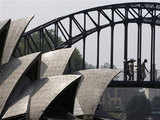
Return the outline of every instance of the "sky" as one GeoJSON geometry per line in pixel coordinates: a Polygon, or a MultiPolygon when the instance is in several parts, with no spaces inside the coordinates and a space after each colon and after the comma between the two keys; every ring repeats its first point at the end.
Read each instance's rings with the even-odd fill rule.
{"type": "MultiPolygon", "coordinates": [[[[106,5],[118,3],[133,2],[159,2],[159,0],[151,0],[153,1],[147,0],[0,0],[0,20],[8,19],[9,18],[16,19],[28,16],[35,16],[28,28],[30,29],[49,21],[58,17],[62,16],[85,9],[93,7],[106,5]]],[[[114,52],[119,54],[114,57],[116,57],[115,62],[116,66],[122,67],[123,65],[123,53],[119,53],[119,49],[123,49],[123,45],[122,42],[118,42],[124,39],[122,37],[120,38],[119,36],[123,36],[123,31],[119,31],[123,26],[121,25],[116,27],[118,28],[115,31],[115,39],[118,41],[114,44],[117,49],[114,52]]],[[[103,45],[104,44],[110,44],[106,42],[106,39],[109,39],[109,30],[106,31],[102,31],[102,35],[101,46],[100,48],[102,52],[100,54],[100,63],[101,65],[109,61],[108,53],[104,53],[110,50],[103,45]]],[[[146,42],[143,48],[144,53],[143,54],[143,59],[145,58],[149,58],[149,52],[147,48],[148,48],[149,44],[150,36],[151,35],[146,32],[150,32],[147,25],[143,25],[143,34],[144,38],[142,39],[149,42],[146,42]]],[[[130,30],[129,33],[130,45],[129,43],[130,49],[130,58],[135,58],[136,56],[135,48],[137,43],[133,40],[138,38],[136,37],[137,31],[133,30],[130,30]]],[[[95,54],[96,50],[94,49],[96,45],[95,43],[92,43],[92,45],[88,45],[87,49],[87,53],[90,55],[86,57],[88,63],[90,63],[94,65],[96,64],[96,56],[95,54]]],[[[89,41],[95,41],[94,38],[95,34],[93,34],[92,37],[88,37],[88,39],[87,43],[90,44],[89,41]]],[[[157,55],[157,62],[159,69],[160,67],[160,63],[158,60],[160,59],[160,55],[157,55]]],[[[78,47],[81,52],[82,52],[81,46],[82,45],[78,44],[74,47],[78,47]]],[[[130,25],[130,28],[135,29],[135,25],[130,25]]],[[[157,38],[160,37],[157,34],[157,38]]]]}
{"type": "MultiPolygon", "coordinates": [[[[129,2],[140,2],[140,0],[0,0],[0,19],[4,19],[11,18],[15,19],[20,18],[26,16],[30,16],[35,15],[34,21],[29,25],[33,27],[39,25],[55,18],[75,12],[81,10],[93,7],[111,4],[129,2]]],[[[149,1],[151,0],[141,0],[141,2],[149,1]]],[[[157,2],[160,0],[154,0],[153,1],[157,2]]]]}

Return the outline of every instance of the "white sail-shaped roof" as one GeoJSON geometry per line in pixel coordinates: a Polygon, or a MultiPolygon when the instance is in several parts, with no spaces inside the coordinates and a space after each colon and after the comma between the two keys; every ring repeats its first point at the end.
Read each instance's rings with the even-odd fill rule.
{"type": "Polygon", "coordinates": [[[74,50],[74,48],[65,48],[67,49],[62,49],[48,52],[43,54],[42,56],[41,71],[41,77],[48,77],[58,75],[62,75],[64,72],[67,64],[74,50]]]}
{"type": "Polygon", "coordinates": [[[16,46],[19,39],[22,34],[25,30],[27,26],[33,17],[29,17],[27,18],[20,19],[13,21],[11,21],[11,22],[8,33],[5,43],[4,49],[3,51],[1,63],[4,64],[9,62],[7,61],[9,61],[15,47],[16,46]]]}
{"type": "Polygon", "coordinates": [[[33,120],[38,120],[41,116],[45,110],[54,99],[60,94],[63,94],[61,93],[66,91],[64,89],[68,86],[72,84],[78,80],[79,78],[80,80],[80,75],[58,75],[60,76],[55,76],[47,78],[48,80],[35,94],[31,97],[30,114],[30,119],[33,120]]]}
{"type": "Polygon", "coordinates": [[[6,102],[10,95],[12,91],[15,87],[18,82],[22,76],[22,75],[26,73],[29,68],[30,67],[31,67],[32,62],[41,54],[39,53],[32,53],[34,54],[26,55],[26,56],[11,60],[10,62],[2,66],[1,65],[0,71],[1,69],[0,76],[0,113],[1,113],[4,107],[6,102]]]}
{"type": "Polygon", "coordinates": [[[14,117],[25,114],[28,112],[29,102],[29,98],[30,100],[29,96],[30,95],[26,96],[10,107],[5,114],[4,113],[3,119],[14,117]]]}
{"type": "Polygon", "coordinates": [[[82,110],[85,114],[94,115],[96,109],[98,104],[99,104],[101,96],[102,96],[105,89],[110,82],[113,78],[114,77],[119,73],[119,70],[107,69],[91,69],[87,70],[83,70],[79,72],[83,75],[84,79],[81,84],[78,91],[77,96],[77,98],[79,102],[80,106],[82,110]]]}

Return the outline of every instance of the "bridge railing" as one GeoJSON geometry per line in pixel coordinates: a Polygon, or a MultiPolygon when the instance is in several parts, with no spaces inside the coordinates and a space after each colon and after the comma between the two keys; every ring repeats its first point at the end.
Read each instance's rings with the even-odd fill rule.
{"type": "MultiPolygon", "coordinates": [[[[129,77],[127,74],[127,81],[150,81],[150,72],[146,72],[146,76],[143,80],[141,79],[138,80],[137,77],[137,71],[134,71],[134,75],[133,79],[129,79],[129,77]]],[[[116,81],[124,81],[124,71],[122,71],[116,76],[115,76],[113,80],[116,81]]],[[[155,79],[154,81],[159,81],[160,83],[160,70],[156,70],[155,79]]]]}

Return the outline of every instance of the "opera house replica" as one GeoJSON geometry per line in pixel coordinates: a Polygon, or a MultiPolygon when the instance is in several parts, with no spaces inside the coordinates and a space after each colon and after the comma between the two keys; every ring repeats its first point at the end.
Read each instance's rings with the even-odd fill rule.
{"type": "Polygon", "coordinates": [[[94,119],[94,115],[98,105],[101,97],[105,89],[109,83],[120,71],[113,69],[93,69],[83,70],[79,71],[74,74],[64,74],[65,69],[71,56],[75,49],[73,48],[68,48],[56,50],[44,53],[38,52],[26,55],[21,57],[15,58],[12,55],[13,52],[21,36],[24,32],[27,26],[32,19],[32,17],[26,18],[15,20],[14,21],[10,20],[0,21],[0,119],[5,120],[60,120],[85,119],[84,115],[90,115],[93,117],[90,119],[94,119]]]}

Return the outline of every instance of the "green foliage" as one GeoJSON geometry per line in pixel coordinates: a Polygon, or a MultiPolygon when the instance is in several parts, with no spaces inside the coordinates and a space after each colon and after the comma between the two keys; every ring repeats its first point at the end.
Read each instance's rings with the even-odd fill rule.
{"type": "Polygon", "coordinates": [[[48,30],[48,31],[50,35],[54,41],[56,45],[57,46],[58,46],[63,43],[62,39],[60,37],[56,37],[55,35],[55,31],[52,29],[48,30]],[[58,38],[58,39],[57,40],[57,38],[58,38]]]}
{"type": "Polygon", "coordinates": [[[78,49],[76,48],[72,56],[71,63],[71,67],[70,65],[71,69],[71,72],[74,72],[82,69],[83,60],[81,55],[78,49]]]}
{"type": "Polygon", "coordinates": [[[87,62],[85,63],[86,69],[95,69],[96,67],[91,64],[88,64],[87,62]]]}
{"type": "Polygon", "coordinates": [[[146,97],[145,95],[139,95],[135,96],[132,98],[131,99],[128,103],[126,107],[127,117],[128,120],[144,120],[144,119],[147,115],[151,113],[151,107],[150,102],[146,97]]]}
{"type": "Polygon", "coordinates": [[[14,55],[18,57],[21,56],[32,53],[41,51],[46,52],[50,51],[55,49],[55,47],[61,44],[62,42],[63,44],[63,42],[60,37],[56,37],[53,29],[49,29],[51,30],[48,30],[48,35],[46,32],[42,33],[43,35],[43,43],[40,39],[40,32],[36,32],[31,35],[32,38],[29,37],[26,41],[24,38],[21,38],[19,43],[18,46],[19,49],[21,53],[21,55],[20,55],[17,53],[14,55]],[[52,42],[50,38],[52,38],[53,41],[52,42]],[[42,46],[40,45],[43,44],[42,46]],[[54,41],[54,45],[53,43],[54,41]],[[29,43],[29,47],[28,45],[29,43]]]}
{"type": "MultiPolygon", "coordinates": [[[[22,38],[18,46],[21,52],[21,54],[22,56],[27,54],[40,51],[47,52],[55,49],[55,47],[56,47],[63,43],[62,39],[59,37],[55,36],[55,31],[53,29],[49,29],[51,30],[48,30],[48,34],[47,32],[42,33],[44,34],[43,39],[46,39],[43,42],[43,49],[41,46],[40,37],[40,33],[38,32],[33,33],[32,35],[33,41],[30,40],[32,39],[30,39],[27,41],[26,41],[22,38]],[[26,42],[28,42],[30,46],[27,46],[26,42]],[[52,38],[53,41],[51,41],[50,37],[51,38],[52,38]],[[54,42],[54,46],[53,43],[51,42],[54,42]],[[47,40],[48,42],[45,41],[47,40]]],[[[81,55],[78,49],[75,49],[75,50],[72,56],[70,64],[71,71],[69,72],[74,72],[82,69],[83,60],[81,55]]],[[[94,66],[90,64],[86,63],[85,62],[87,70],[88,69],[93,68],[94,68],[94,66]]],[[[18,57],[18,53],[17,55],[14,55],[18,57]]],[[[65,68],[68,69],[69,69],[69,67],[65,68]]],[[[67,69],[66,71],[68,71],[67,69]]]]}
{"type": "MultiPolygon", "coordinates": [[[[110,64],[106,62],[107,63],[105,63],[100,67],[103,68],[110,68],[110,64]]],[[[113,69],[117,69],[116,66],[113,65],[113,69]]]]}
{"type": "MultiPolygon", "coordinates": [[[[77,48],[76,48],[72,56],[70,63],[71,63],[70,66],[71,71],[70,72],[72,73],[76,71],[82,70],[83,68],[83,60],[82,56],[77,48]]],[[[93,65],[89,64],[87,62],[85,63],[86,69],[94,69],[95,67],[93,65]]]]}

